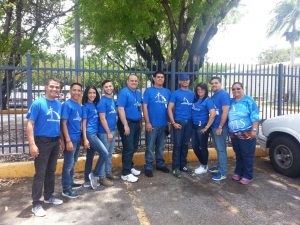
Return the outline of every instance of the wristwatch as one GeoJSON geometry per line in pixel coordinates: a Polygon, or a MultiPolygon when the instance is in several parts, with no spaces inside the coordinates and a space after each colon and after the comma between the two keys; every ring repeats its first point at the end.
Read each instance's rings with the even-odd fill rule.
{"type": "Polygon", "coordinates": [[[218,128],[222,129],[223,126],[221,125],[220,124],[218,128]]]}
{"type": "Polygon", "coordinates": [[[256,132],[257,130],[257,128],[251,128],[253,129],[251,130],[256,132]]]}

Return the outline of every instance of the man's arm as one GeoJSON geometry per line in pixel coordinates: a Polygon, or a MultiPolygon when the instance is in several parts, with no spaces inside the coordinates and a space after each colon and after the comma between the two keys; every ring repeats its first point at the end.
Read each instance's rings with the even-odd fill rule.
{"type": "Polygon", "coordinates": [[[103,127],[107,135],[108,141],[111,142],[112,142],[113,138],[113,136],[109,128],[106,118],[106,114],[105,112],[103,113],[99,113],[100,120],[103,127]]]}
{"type": "Polygon", "coordinates": [[[118,109],[119,117],[124,127],[125,132],[124,133],[125,136],[128,136],[130,133],[130,129],[128,125],[128,123],[126,119],[126,115],[125,112],[124,107],[118,106],[118,109]]]}
{"type": "Polygon", "coordinates": [[[170,102],[168,105],[168,114],[170,121],[171,125],[176,129],[180,129],[181,127],[181,125],[176,123],[175,122],[173,113],[174,107],[175,106],[173,102],[170,102]]]}
{"type": "Polygon", "coordinates": [[[148,111],[147,104],[144,103],[143,106],[143,113],[146,126],[146,130],[147,132],[151,132],[153,128],[152,129],[152,125],[150,121],[148,111]]]}
{"type": "Polygon", "coordinates": [[[29,119],[28,118],[26,132],[27,133],[27,137],[29,145],[29,148],[31,156],[35,158],[38,157],[39,153],[38,147],[36,145],[34,138],[34,126],[35,122],[33,120],[29,119]]]}
{"type": "Polygon", "coordinates": [[[62,118],[61,125],[61,129],[65,139],[66,145],[66,150],[69,151],[73,151],[73,145],[71,140],[69,134],[67,126],[67,120],[63,119],[62,118]]]}
{"type": "Polygon", "coordinates": [[[223,107],[222,105],[222,112],[221,119],[219,125],[219,126],[216,130],[216,134],[219,135],[221,135],[222,131],[222,129],[227,119],[228,115],[229,107],[228,105],[224,105],[223,107]]]}

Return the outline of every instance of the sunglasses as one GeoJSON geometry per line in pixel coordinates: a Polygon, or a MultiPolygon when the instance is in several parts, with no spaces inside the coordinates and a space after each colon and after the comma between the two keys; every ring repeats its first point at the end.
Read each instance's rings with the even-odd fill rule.
{"type": "Polygon", "coordinates": [[[238,91],[242,89],[240,88],[232,88],[232,92],[233,91],[239,90],[238,91]]]}

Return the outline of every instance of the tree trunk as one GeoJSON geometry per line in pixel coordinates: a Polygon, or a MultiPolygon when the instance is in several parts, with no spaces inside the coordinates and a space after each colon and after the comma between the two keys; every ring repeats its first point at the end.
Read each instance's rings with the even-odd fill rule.
{"type": "Polygon", "coordinates": [[[296,41],[292,40],[290,42],[291,46],[290,57],[291,68],[292,67],[294,66],[295,56],[295,42],[296,41]]]}

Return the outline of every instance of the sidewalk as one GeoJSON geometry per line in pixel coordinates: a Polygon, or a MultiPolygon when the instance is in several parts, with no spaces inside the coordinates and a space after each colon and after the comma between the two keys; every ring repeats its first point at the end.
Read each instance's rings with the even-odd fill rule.
{"type": "MultiPolygon", "coordinates": [[[[57,207],[45,205],[47,216],[42,218],[34,217],[31,212],[31,190],[32,178],[23,178],[21,182],[5,189],[0,192],[0,225],[7,225],[42,225],[94,224],[101,225],[128,225],[165,225],[169,224],[176,225],[197,225],[201,224],[208,225],[230,225],[279,224],[299,224],[300,218],[300,178],[292,179],[276,174],[272,169],[269,161],[261,158],[255,158],[255,179],[253,183],[247,186],[242,185],[229,179],[219,182],[212,181],[210,174],[191,177],[185,174],[180,180],[169,174],[165,174],[154,170],[154,178],[149,178],[142,174],[138,182],[133,184],[125,183],[120,180],[115,182],[115,186],[108,188],[100,188],[95,191],[88,189],[81,189],[79,198],[74,200],[64,199],[65,203],[57,207]]],[[[57,195],[61,197],[61,177],[58,175],[56,187],[57,195]]],[[[234,161],[229,160],[229,176],[233,171],[234,161]]],[[[78,173],[76,177],[78,181],[82,182],[83,173],[78,173]]],[[[196,167],[198,163],[192,163],[191,166],[196,167]]],[[[216,162],[210,161],[211,166],[216,162]]]]}

